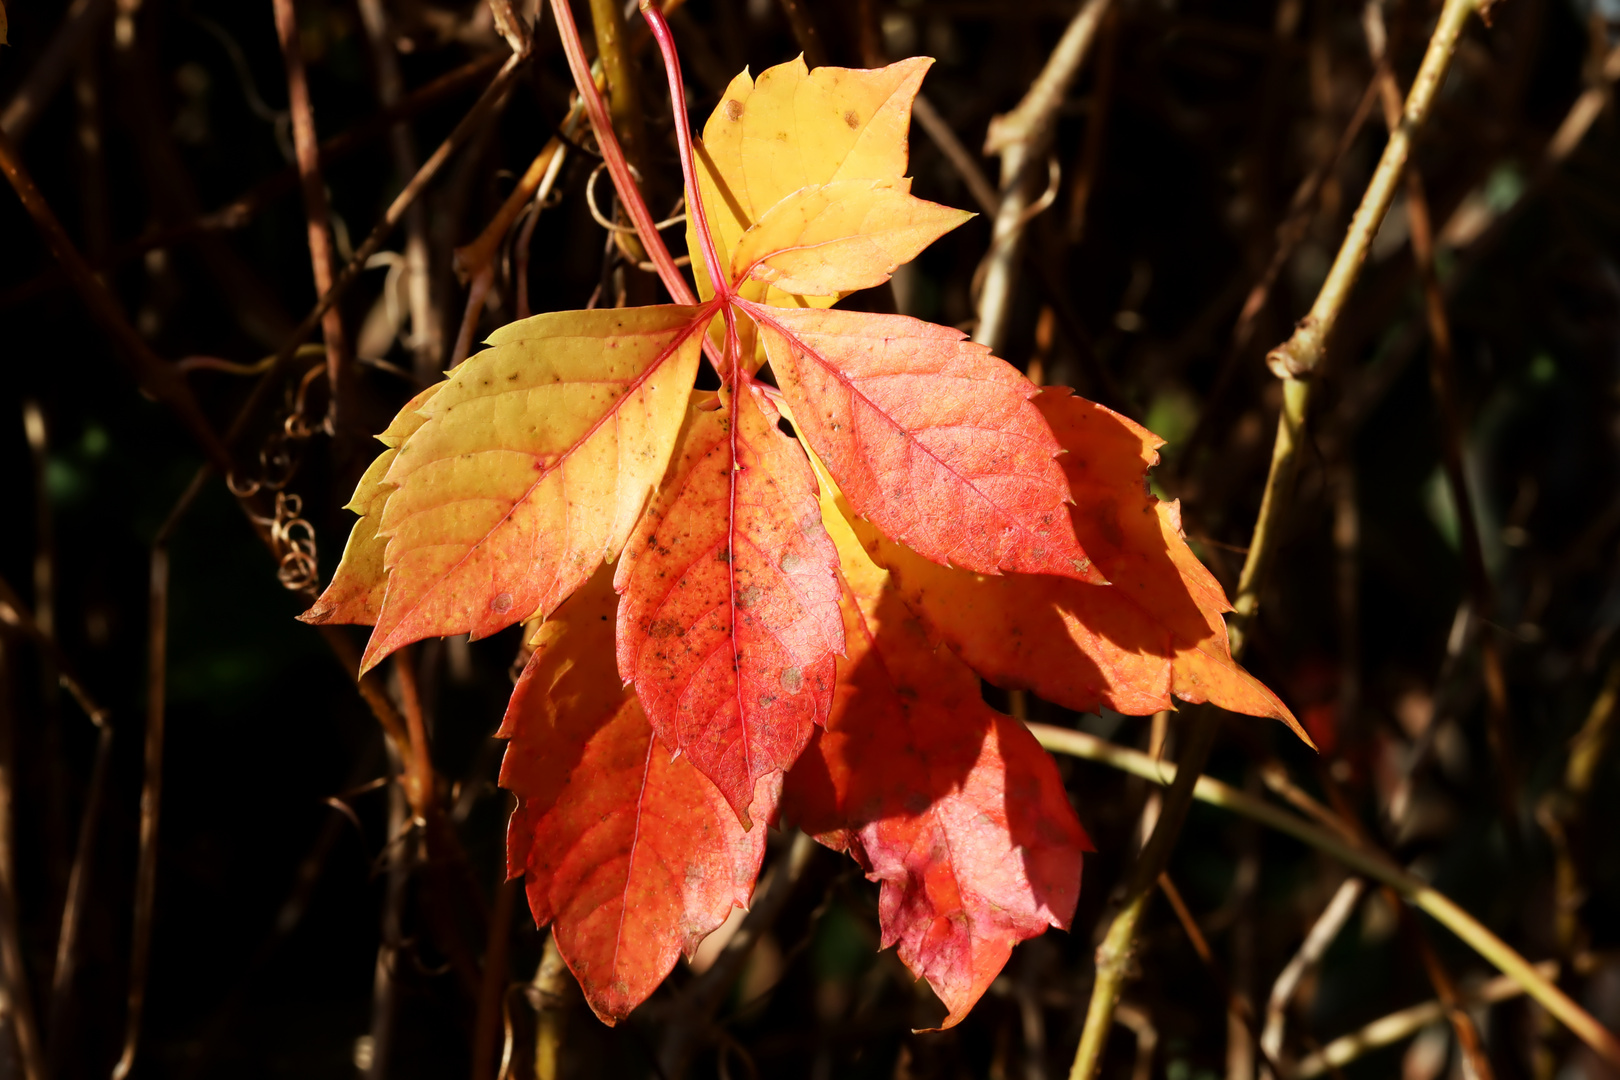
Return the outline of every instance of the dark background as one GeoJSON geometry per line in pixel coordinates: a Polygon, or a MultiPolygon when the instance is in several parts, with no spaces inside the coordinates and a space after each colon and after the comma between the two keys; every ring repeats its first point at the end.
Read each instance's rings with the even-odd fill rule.
{"type": "MultiPolygon", "coordinates": [[[[1472,489],[1497,608],[1446,654],[1466,585],[1457,516],[1444,476],[1420,294],[1399,199],[1333,340],[1282,549],[1245,662],[1309,722],[1325,752],[1319,761],[1272,723],[1232,717],[1211,771],[1257,790],[1257,763],[1279,755],[1314,793],[1330,774],[1369,831],[1531,958],[1587,958],[1564,986],[1612,1028],[1620,1025],[1620,766],[1611,750],[1567,831],[1573,882],[1557,882],[1547,802],[1616,654],[1620,607],[1620,134],[1607,108],[1566,162],[1548,167],[1545,146],[1620,34],[1620,7],[1563,0],[1502,0],[1490,29],[1473,20],[1416,154],[1440,235],[1472,489]],[[1481,635],[1502,650],[1511,750],[1488,745],[1481,635]],[[1417,742],[1433,746],[1397,800],[1404,759],[1417,742]]],[[[494,741],[518,636],[425,646],[418,654],[443,801],[466,859],[428,872],[410,835],[389,839],[388,763],[378,726],[323,640],[221,481],[211,478],[172,536],[162,808],[148,999],[136,1076],[344,1077],[372,1059],[391,1078],[467,1074],[477,1009],[422,903],[445,874],[464,930],[496,894],[506,810],[494,741]]],[[[1169,441],[1155,485],[1181,501],[1188,535],[1231,594],[1254,521],[1281,395],[1260,360],[1308,307],[1386,138],[1377,108],[1337,165],[1332,152],[1371,76],[1360,6],[1346,0],[1119,0],[1060,118],[1057,200],[1030,228],[1056,297],[1024,275],[1005,358],[1136,415],[1169,441]],[[1269,261],[1295,188],[1325,162],[1328,179],[1247,343],[1232,344],[1240,304],[1269,261]]],[[[150,548],[202,458],[181,426],[141,394],[9,192],[0,208],[0,575],[42,619],[113,728],[74,981],[53,1010],[52,967],[76,840],[91,799],[96,733],[34,640],[0,625],[0,724],[9,747],[16,930],[55,1075],[105,1076],[121,1049],[126,1011],[146,708],[150,548]]],[[[134,251],[141,236],[186,224],[289,166],[285,78],[268,0],[129,0],[97,22],[82,54],[20,141],[22,160],[157,354],[251,363],[275,351],[314,299],[301,202],[290,186],[241,225],[134,251]]],[[[1063,1077],[1090,991],[1093,929],[1132,851],[1145,787],[1097,765],[1059,762],[1096,846],[1074,927],[1025,944],[967,1022],[945,1035],[908,1033],[929,1005],[891,954],[877,954],[876,888],[834,855],[820,851],[698,1055],[696,1076],[1063,1077]]],[[[382,324],[385,269],[370,270],[340,304],[349,335],[370,346],[344,429],[293,444],[299,495],[328,578],[353,518],[339,509],[388,417],[447,361],[466,300],[450,252],[475,237],[565,113],[570,84],[549,16],[504,106],[423,195],[438,332],[410,348],[382,324]]],[[[924,89],[971,152],[1036,75],[1076,4],[829,0],[805,6],[832,63],[925,53],[939,57],[924,89]]],[[[1195,807],[1171,868],[1232,986],[1259,1003],[1344,874],[1332,861],[1217,810],[1195,807]]],[[[1223,996],[1161,898],[1150,908],[1126,999],[1157,1033],[1151,1076],[1250,1080],[1230,1052],[1223,996]]],[[[1434,993],[1393,908],[1368,898],[1294,1001],[1290,1056],[1434,993]]],[[[531,239],[530,310],[583,307],[599,285],[659,296],[650,276],[615,266],[582,201],[590,157],[573,154],[531,239]]],[[[698,124],[731,74],[785,61],[801,48],[776,0],[692,0],[675,23],[698,124]]],[[[321,136],[348,131],[379,111],[373,48],[351,1],[298,0],[302,41],[321,136]]],[[[665,1017],[690,977],[683,966],[634,1018],[610,1032],[573,997],[557,1003],[565,1076],[650,1076],[665,1017]]],[[[504,46],[480,3],[387,2],[407,90],[504,46]]],[[[872,304],[967,327],[990,228],[983,215],[938,243],[872,304]]],[[[1475,1012],[1499,1077],[1612,1077],[1522,997],[1475,1012]]],[[[402,183],[383,136],[324,169],[339,228],[358,244],[402,183]]],[[[0,66],[0,103],[22,86],[65,19],[66,3],[13,0],[0,66]]],[[[642,53],[653,212],[672,206],[679,186],[660,67],[642,53]]],[[[1426,1077],[1462,1068],[1441,1024],[1433,1070],[1409,1040],[1360,1059],[1345,1075],[1426,1077]]],[[[1384,10],[1397,75],[1409,83],[1438,5],[1396,0],[1384,10]]],[[[921,197],[972,208],[968,190],[936,145],[914,129],[911,167],[921,197]]],[[[217,429],[224,430],[256,380],[203,367],[185,375],[217,429]]],[[[434,148],[472,104],[487,74],[410,115],[419,156],[434,148]]],[[[1145,746],[1146,719],[1071,715],[1032,701],[1032,715],[1145,746]]],[[[304,365],[274,390],[237,450],[244,463],[285,418],[304,365]]],[[[531,978],[544,940],[518,903],[508,949],[513,980],[531,978]]],[[[507,996],[515,1072],[530,1071],[536,1013],[519,992],[507,996]]],[[[1436,925],[1421,928],[1456,977],[1487,974],[1487,965],[1436,925]]],[[[507,257],[480,337],[516,310],[507,257]]],[[[1132,1076],[1133,1036],[1116,1027],[1106,1074],[1132,1076]]],[[[23,1075],[9,1034],[0,1040],[0,1076],[23,1075]]]]}

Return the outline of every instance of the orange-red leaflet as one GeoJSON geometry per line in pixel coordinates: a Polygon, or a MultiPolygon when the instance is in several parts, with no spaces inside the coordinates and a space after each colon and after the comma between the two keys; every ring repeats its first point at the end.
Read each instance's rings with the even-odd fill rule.
{"type": "Polygon", "coordinates": [[[1279,719],[1311,743],[1289,710],[1274,694],[1232,659],[1222,613],[1231,610],[1223,589],[1185,544],[1177,502],[1162,502],[1145,490],[1144,479],[1163,440],[1121,415],[1056,387],[1043,390],[1036,401],[1066,452],[1060,459],[1076,502],[1071,513],[1076,534],[1113,586],[1099,590],[1060,578],[1030,575],[985,576],[941,567],[869,528],[861,528],[864,543],[890,572],[904,600],[977,671],[999,686],[1028,689],[1048,700],[1083,712],[1104,705],[1126,714],[1145,714],[1172,707],[1174,699],[1213,703],[1231,711],[1279,719]]]}
{"type": "MultiPolygon", "coordinates": [[[[537,645],[512,696],[499,735],[509,741],[499,780],[519,800],[508,830],[508,874],[523,879],[533,915],[540,927],[550,922],[559,949],[595,1013],[609,1024],[623,1018],[658,986],[683,951],[688,957],[735,906],[747,904],[763,857],[766,829],[744,829],[722,795],[685,757],[673,758],[654,736],[632,690],[619,679],[613,663],[613,614],[616,602],[609,568],[603,567],[542,626],[537,645]]],[[[758,799],[774,803],[780,779],[760,781],[758,799]]]]}
{"type": "Polygon", "coordinates": [[[901,600],[885,572],[871,561],[834,504],[830,483],[823,488],[824,516],[840,554],[848,655],[839,661],[832,716],[786,779],[783,815],[834,849],[847,850],[880,885],[880,937],[918,977],[925,977],[948,1009],[943,1028],[961,1021],[1005,965],[1013,946],[1054,926],[1067,928],[1079,894],[1082,851],[1091,850],[1050,757],[1022,725],[984,705],[977,676],[946,648],[935,643],[901,600]]]}
{"type": "MultiPolygon", "coordinates": [[[[737,394],[697,395],[682,431],[677,457],[618,565],[615,584],[621,594],[617,642],[619,670],[626,681],[635,683],[654,730],[669,747],[678,748],[721,790],[745,824],[761,779],[782,774],[801,753],[815,723],[824,722],[831,700],[835,654],[844,652],[844,635],[838,609],[837,555],[822,523],[811,467],[797,443],[776,428],[777,410],[751,384],[737,394]]],[[[768,820],[774,805],[752,811],[768,820]]]]}

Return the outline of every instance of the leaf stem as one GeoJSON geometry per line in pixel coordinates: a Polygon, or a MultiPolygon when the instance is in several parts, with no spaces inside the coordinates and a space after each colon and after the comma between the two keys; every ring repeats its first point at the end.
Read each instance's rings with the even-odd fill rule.
{"type": "MultiPolygon", "coordinates": [[[[630,171],[629,165],[613,128],[609,111],[592,75],[577,25],[567,0],[551,0],[551,8],[557,20],[559,36],[573,77],[619,197],[663,283],[673,299],[683,305],[697,305],[697,297],[680,272],[655,226],[655,221],[630,171]]],[[[676,105],[684,118],[684,101],[676,105]]]]}
{"type": "MultiPolygon", "coordinates": [[[[1451,899],[1401,867],[1380,852],[1356,845],[1331,831],[1208,776],[1199,776],[1192,786],[1192,798],[1240,814],[1290,836],[1334,858],[1356,872],[1391,886],[1407,901],[1430,915],[1513,980],[1607,1062],[1620,1065],[1620,1040],[1530,962],[1451,899]]],[[[1173,785],[1180,774],[1177,766],[1158,761],[1145,754],[1078,731],[1034,723],[1026,725],[1047,750],[1092,760],[1160,785],[1173,785]]]]}
{"type": "Polygon", "coordinates": [[[677,50],[667,21],[663,13],[652,0],[641,0],[641,11],[658,45],[668,78],[675,131],[685,183],[688,214],[692,216],[699,245],[715,296],[729,297],[734,290],[716,249],[697,182],[690,124],[686,106],[684,86],[677,50]]]}

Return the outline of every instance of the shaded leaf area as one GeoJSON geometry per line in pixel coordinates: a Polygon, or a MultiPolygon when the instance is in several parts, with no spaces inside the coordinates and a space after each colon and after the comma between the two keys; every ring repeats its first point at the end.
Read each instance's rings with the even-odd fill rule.
{"type": "MultiPolygon", "coordinates": [[[[1418,161],[1440,252],[1467,460],[1495,609],[1458,618],[1467,593],[1463,528],[1443,468],[1430,349],[1402,192],[1329,343],[1275,569],[1241,660],[1273,699],[1224,662],[1216,616],[1236,585],[1258,508],[1279,400],[1261,358],[1307,310],[1386,138],[1378,104],[1333,160],[1372,75],[1362,4],[1115,5],[1069,91],[1031,195],[1005,341],[995,355],[1049,390],[1030,404],[1052,435],[1074,541],[1111,586],[914,564],[893,543],[866,548],[890,578],[852,672],[834,650],[826,728],[810,725],[796,780],[829,753],[883,762],[865,789],[829,766],[835,842],[862,863],[818,845],[735,971],[725,947],[793,857],[793,785],[753,792],[753,830],[694,764],[633,721],[616,661],[568,667],[561,647],[584,629],[541,583],[401,618],[433,766],[431,834],[415,820],[374,718],[320,633],[347,634],[356,659],[386,605],[383,483],[456,357],[522,317],[668,300],[590,215],[585,128],[567,128],[570,83],[548,11],[534,57],[403,219],[337,309],[359,360],[332,439],[318,348],[270,385],[234,442],[255,514],[313,529],[327,625],[292,622],[313,594],[295,595],[217,477],[180,521],[172,545],[155,920],[137,1077],[656,1076],[675,1032],[691,1034],[688,1076],[993,1078],[1067,1075],[1093,970],[1096,927],[1139,842],[1146,788],[1097,765],[1057,759],[1038,787],[1058,785],[1096,847],[1072,913],[1040,882],[1038,823],[974,817],[995,840],[983,865],[996,888],[927,879],[909,846],[940,834],[919,814],[850,811],[839,790],[884,804],[893,778],[917,776],[982,812],[1021,774],[1015,716],[1084,729],[1147,750],[1153,724],[1132,714],[1204,696],[1279,719],[1281,703],[1323,752],[1312,755],[1282,723],[1232,716],[1210,769],[1230,783],[1274,760],[1534,960],[1576,957],[1559,982],[1613,1028],[1620,877],[1606,840],[1620,823],[1613,735],[1578,739],[1611,672],[1617,646],[1619,156],[1610,108],[1556,165],[1545,149],[1596,79],[1613,36],[1581,4],[1498,4],[1493,27],[1471,22],[1418,161]],[[507,868],[514,795],[498,786],[506,747],[531,746],[523,871],[567,884],[545,932],[507,868]],[[609,1028],[594,1015],[570,963],[609,1015],[642,989],[613,985],[608,912],[649,932],[636,975],[651,992],[609,1028]],[[531,670],[519,701],[556,720],[510,741],[493,738],[538,629],[538,668],[588,710],[551,712],[531,670]],[[929,980],[1008,944],[1009,959],[954,1026],[929,980]],[[881,710],[906,721],[844,728],[841,675],[918,691],[881,710]],[[537,215],[501,207],[557,129],[571,147],[537,215]],[[995,896],[1006,919],[954,952],[960,925],[924,925],[960,897],[995,896]],[[457,274],[453,252],[505,220],[483,304],[457,274]],[[636,791],[667,796],[656,861],[624,847],[636,791]],[[1178,602],[1079,617],[1082,599],[1180,581],[1178,602]],[[1510,745],[1488,740],[1492,686],[1480,643],[1496,643],[1510,745]],[[960,725],[926,769],[905,755],[912,729],[960,725]],[[631,885],[698,855],[715,871],[655,893],[631,885]],[[953,690],[957,661],[984,668],[983,708],[953,690]],[[609,807],[577,794],[582,768],[614,779],[609,807]],[[728,878],[747,849],[764,876],[745,891],[728,878]],[[1293,225],[1296,191],[1321,169],[1320,194],[1293,225]],[[506,630],[490,631],[489,600],[512,593],[506,630]],[[1289,234],[1268,293],[1249,302],[1289,234]]],[[[126,1015],[149,686],[150,544],[202,458],[183,428],[136,388],[9,193],[0,199],[0,308],[9,376],[0,394],[0,576],[39,615],[115,733],[97,812],[96,735],[32,638],[0,619],[0,749],[6,752],[19,946],[33,1005],[56,1077],[107,1077],[126,1015]],[[78,964],[53,1018],[58,942],[81,826],[92,835],[78,964]]],[[[726,264],[746,298],[795,316],[860,312],[975,332],[992,215],[965,222],[905,261],[974,189],[909,112],[920,89],[996,190],[999,162],[978,154],[989,123],[1025,94],[1079,4],[800,4],[817,37],[801,45],[782,5],[689,0],[673,17],[726,264]],[[787,249],[738,266],[743,239],[788,194],[787,249]],[[754,153],[787,129],[824,141],[825,155],[779,173],[754,153]],[[835,105],[844,72],[901,61],[857,108],[835,105]],[[878,243],[853,195],[915,219],[878,243]]],[[[0,109],[18,154],[135,329],[197,396],[219,432],[316,297],[285,109],[290,97],[269,4],[5,4],[0,109]]],[[[296,5],[339,261],[356,248],[508,55],[484,4],[299,1],[296,5]]],[[[1195,806],[1169,869],[1229,982],[1262,1008],[1283,969],[1340,883],[1340,868],[1295,843],[1195,806]]],[[[1106,1080],[1246,1072],[1224,999],[1167,904],[1151,900],[1105,1066],[1106,1080]]],[[[1283,1054],[1295,1061],[1435,992],[1399,916],[1363,899],[1286,1014],[1283,1054]]],[[[1477,1008],[1498,1077],[1604,1074],[1517,997],[1477,1008]]],[[[817,448],[852,503],[862,482],[808,402],[849,387],[770,357],[746,316],[738,347],[795,432],[817,448]]],[[[682,212],[659,62],[628,27],[646,135],[637,164],[655,220],[682,212]]],[[[1363,1047],[1349,1078],[1436,1076],[1459,1066],[1444,1019],[1387,1046],[1363,1047]]],[[[535,527],[556,566],[611,609],[616,595],[594,574],[631,533],[616,515],[573,537],[535,527]]],[[[1382,5],[1393,70],[1409,86],[1433,10],[1382,5]]],[[[1432,924],[1422,930],[1466,990],[1487,966],[1432,924]]],[[[676,460],[686,397],[641,491],[644,506],[676,460]]],[[[1032,550],[987,509],[980,555],[1032,550]]],[[[0,1026],[0,1075],[22,1075],[9,1020],[0,1026]]],[[[499,468],[478,475],[515,508],[519,485],[499,468]]],[[[399,704],[393,660],[374,668],[375,685],[399,704]]],[[[852,506],[857,533],[902,531],[852,506]]]]}

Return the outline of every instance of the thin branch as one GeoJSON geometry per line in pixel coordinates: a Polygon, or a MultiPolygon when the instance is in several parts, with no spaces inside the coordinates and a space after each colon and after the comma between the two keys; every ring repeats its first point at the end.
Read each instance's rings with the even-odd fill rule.
{"type": "Polygon", "coordinates": [[[524,58],[515,53],[510,55],[474,105],[394,199],[383,216],[334,280],[331,288],[324,293],[275,355],[270,370],[256,387],[225,437],[226,445],[233,444],[279,384],[281,376],[303,342],[362,272],[371,256],[377,252],[410,207],[431,182],[456,149],[463,145],[482,124],[509,87],[512,77],[524,58]]]}
{"type": "MultiPolygon", "coordinates": [[[[1130,964],[1136,930],[1154,888],[1164,871],[1192,801],[1195,785],[1204,778],[1192,774],[1202,771],[1219,729],[1218,713],[1211,706],[1196,710],[1180,760],[1180,772],[1163,762],[1162,768],[1182,780],[1170,783],[1152,835],[1131,868],[1130,874],[1103,941],[1096,950],[1096,976],[1082,1034],[1069,1075],[1071,1080],[1091,1080],[1100,1066],[1117,1005],[1130,964]]],[[[1039,738],[1046,725],[1028,724],[1039,738]]],[[[1048,749],[1057,749],[1043,740],[1048,749]]]]}
{"type": "Polygon", "coordinates": [[[74,0],[56,34],[0,114],[0,131],[14,140],[21,141],[59,89],[84,49],[95,40],[96,32],[115,7],[114,0],[74,0]]]}
{"type": "Polygon", "coordinates": [[[13,753],[12,699],[5,649],[0,644],[0,979],[0,1013],[8,1018],[24,1080],[46,1080],[46,1066],[20,938],[16,880],[13,801],[15,768],[13,753]]]}
{"type": "MultiPolygon", "coordinates": [[[[320,169],[318,141],[300,42],[298,22],[293,0],[272,0],[275,24],[285,66],[293,140],[305,208],[307,237],[316,294],[321,297],[332,289],[335,259],[325,182],[320,169]]],[[[321,324],[326,347],[329,397],[328,421],[335,431],[348,394],[350,350],[340,311],[333,305],[323,314],[321,324]]]]}
{"type": "Polygon", "coordinates": [[[1015,110],[991,120],[984,152],[999,154],[1002,160],[1001,187],[978,307],[978,323],[972,339],[999,354],[1003,347],[1015,289],[1024,231],[1031,217],[1030,210],[1042,187],[1042,175],[1055,130],[1058,111],[1096,38],[1098,28],[1111,0],[1084,0],[1039,74],[1015,110]]]}
{"type": "Polygon", "coordinates": [[[1463,28],[1478,6],[1478,0],[1446,0],[1405,104],[1400,123],[1391,131],[1383,152],[1315,302],[1290,339],[1268,353],[1268,364],[1280,378],[1305,379],[1314,372],[1364,263],[1369,248],[1401,182],[1415,136],[1425,122],[1447,72],[1463,28]]]}
{"type": "MultiPolygon", "coordinates": [[[[1407,902],[1429,914],[1505,974],[1520,982],[1529,994],[1605,1060],[1620,1066],[1620,1040],[1506,943],[1449,898],[1377,851],[1355,845],[1338,835],[1210,777],[1200,775],[1193,786],[1192,798],[1245,816],[1291,836],[1345,864],[1349,869],[1393,887],[1407,902]]],[[[1081,732],[1033,723],[1027,725],[1046,749],[1095,761],[1160,785],[1173,785],[1179,775],[1178,767],[1081,732]]]]}
{"type": "Polygon", "coordinates": [[[168,407],[176,415],[215,467],[228,472],[229,460],[224,444],[218,439],[184,381],[171,365],[157,356],[130,324],[105,284],[94,274],[27,172],[10,137],[0,131],[0,166],[54,256],[66,271],[92,315],[114,341],[116,355],[125,364],[141,389],[168,407]]]}
{"type": "MultiPolygon", "coordinates": [[[[1349,877],[1341,884],[1307,933],[1298,950],[1275,980],[1267,1002],[1266,1017],[1261,1043],[1265,1052],[1274,1060],[1281,1058],[1288,1005],[1303,978],[1319,964],[1326,951],[1355,910],[1365,890],[1365,881],[1358,877],[1349,877]]],[[[1288,1074],[1278,1070],[1273,1073],[1273,1080],[1280,1080],[1288,1074]]]]}
{"type": "MultiPolygon", "coordinates": [[[[1432,1000],[1391,1013],[1333,1041],[1300,1061],[1293,1075],[1298,1080],[1308,1080],[1338,1070],[1370,1052],[1395,1043],[1445,1018],[1447,1005],[1438,1000],[1432,1000]]],[[[1525,990],[1522,984],[1509,976],[1502,975],[1476,986],[1465,985],[1459,988],[1461,1002],[1467,1006],[1492,1005],[1523,995],[1525,990]]],[[[1578,958],[1573,966],[1578,974],[1588,974],[1598,967],[1598,957],[1588,954],[1578,958]]],[[[1544,979],[1553,980],[1559,977],[1560,965],[1552,960],[1535,964],[1535,969],[1544,979]]]]}

